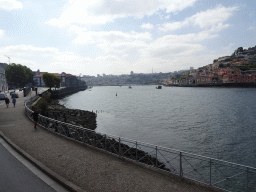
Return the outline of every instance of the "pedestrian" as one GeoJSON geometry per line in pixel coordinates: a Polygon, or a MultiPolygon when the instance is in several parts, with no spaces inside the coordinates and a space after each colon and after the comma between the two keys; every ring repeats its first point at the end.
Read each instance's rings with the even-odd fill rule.
{"type": "Polygon", "coordinates": [[[31,115],[33,118],[35,124],[34,125],[35,130],[37,128],[38,118],[39,114],[36,108],[33,108],[34,111],[31,115]]]}
{"type": "Polygon", "coordinates": [[[15,108],[16,101],[16,98],[12,98],[12,102],[15,108]]]}
{"type": "Polygon", "coordinates": [[[15,108],[16,100],[16,95],[14,90],[14,93],[12,95],[12,102],[15,108]]]}
{"type": "Polygon", "coordinates": [[[8,108],[9,106],[10,101],[8,97],[5,98],[6,107],[8,108]]]}

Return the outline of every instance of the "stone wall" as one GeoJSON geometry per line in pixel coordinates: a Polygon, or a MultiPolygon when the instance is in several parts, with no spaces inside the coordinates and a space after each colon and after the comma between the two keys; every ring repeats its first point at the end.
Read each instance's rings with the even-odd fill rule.
{"type": "Polygon", "coordinates": [[[70,95],[77,92],[82,91],[87,89],[87,85],[83,85],[79,86],[73,87],[69,87],[62,89],[53,91],[55,90],[52,90],[51,93],[51,98],[54,99],[59,99],[64,97],[68,95],[70,95]]]}
{"type": "Polygon", "coordinates": [[[64,106],[59,104],[58,100],[52,100],[50,103],[46,112],[44,112],[44,116],[60,121],[72,124],[86,128],[93,130],[95,130],[97,125],[96,124],[96,119],[97,115],[93,112],[83,110],[73,109],[69,109],[64,106]]]}

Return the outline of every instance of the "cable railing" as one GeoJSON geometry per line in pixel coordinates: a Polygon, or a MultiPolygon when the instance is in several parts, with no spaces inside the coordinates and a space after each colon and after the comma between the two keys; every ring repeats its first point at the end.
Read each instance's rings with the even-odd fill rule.
{"type": "MultiPolygon", "coordinates": [[[[39,114],[39,124],[46,129],[61,135],[89,145],[109,152],[128,159],[159,169],[178,176],[182,179],[185,178],[219,189],[226,191],[233,191],[238,192],[242,191],[249,192],[256,192],[256,168],[242,165],[221,160],[207,157],[190,153],[150,144],[132,140],[117,136],[109,135],[92,130],[66,123],[43,116],[39,114]]],[[[37,98],[33,97],[25,102],[25,114],[32,120],[31,115],[32,111],[30,105],[37,98]]]]}

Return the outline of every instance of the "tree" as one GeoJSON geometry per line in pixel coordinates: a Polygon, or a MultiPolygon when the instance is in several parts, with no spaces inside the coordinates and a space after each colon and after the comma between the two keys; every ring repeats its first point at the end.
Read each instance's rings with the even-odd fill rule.
{"type": "Polygon", "coordinates": [[[237,52],[243,52],[243,47],[238,47],[237,50],[237,52]]]}
{"type": "Polygon", "coordinates": [[[9,84],[12,84],[16,86],[21,87],[25,86],[26,84],[31,82],[34,75],[31,69],[26,67],[27,66],[22,66],[21,64],[17,64],[13,63],[9,65],[5,68],[6,78],[9,84]]]}
{"type": "Polygon", "coordinates": [[[75,76],[71,76],[67,78],[66,81],[66,86],[69,87],[74,87],[78,85],[79,83],[79,81],[77,77],[75,76]]]}
{"type": "Polygon", "coordinates": [[[59,88],[61,83],[61,79],[60,78],[56,76],[56,78],[54,79],[55,87],[55,91],[57,87],[58,88],[59,88]]]}
{"type": "Polygon", "coordinates": [[[52,74],[46,72],[46,73],[43,74],[42,77],[46,87],[49,87],[51,89],[53,87],[55,87],[55,89],[60,86],[61,79],[58,77],[52,74]]]}

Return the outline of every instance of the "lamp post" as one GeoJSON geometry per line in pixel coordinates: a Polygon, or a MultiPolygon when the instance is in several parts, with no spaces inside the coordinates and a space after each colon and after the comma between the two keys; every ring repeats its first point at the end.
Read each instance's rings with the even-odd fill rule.
{"type": "Polygon", "coordinates": [[[5,54],[4,57],[5,55],[9,60],[9,66],[10,64],[10,57],[6,56],[5,54]]]}

